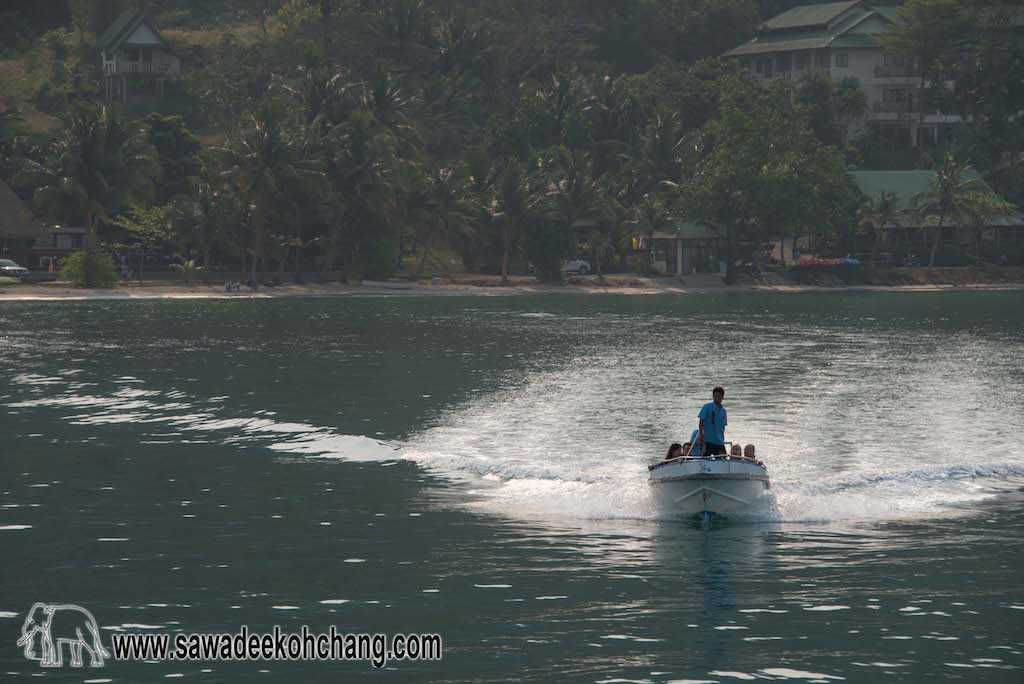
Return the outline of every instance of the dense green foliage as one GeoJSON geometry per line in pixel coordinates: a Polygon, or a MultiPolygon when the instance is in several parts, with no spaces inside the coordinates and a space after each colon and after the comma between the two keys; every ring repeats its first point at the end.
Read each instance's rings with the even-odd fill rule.
{"type": "MultiPolygon", "coordinates": [[[[673,232],[685,221],[716,226],[728,239],[730,268],[758,251],[759,242],[814,235],[821,251],[848,252],[860,232],[878,237],[887,225],[870,206],[857,213],[858,194],[847,179],[846,168],[864,162],[878,169],[927,164],[923,149],[908,156],[875,134],[848,146],[842,131],[865,112],[866,98],[858,83],[811,71],[761,88],[736,77],[731,64],[715,57],[752,34],[757,22],[794,4],[785,0],[433,0],[152,0],[150,10],[185,67],[182,81],[170,84],[165,100],[99,107],[95,53],[89,39],[128,3],[115,0],[66,0],[51,14],[15,5],[17,45],[45,34],[38,46],[24,47],[26,68],[44,76],[25,102],[58,117],[52,133],[31,132],[15,113],[0,113],[0,174],[47,219],[89,226],[87,252],[99,241],[181,254],[203,279],[218,268],[245,271],[264,281],[307,270],[378,278],[402,271],[412,278],[450,269],[453,251],[466,268],[507,275],[531,262],[540,277],[558,278],[561,257],[588,255],[596,272],[625,265],[634,237],[673,232]]],[[[956,12],[949,0],[908,0],[904,28],[892,32],[890,49],[920,59],[927,75],[947,74],[956,88],[930,90],[929,99],[975,117],[957,132],[958,159],[990,174],[995,187],[1012,201],[1022,196],[1016,152],[1024,143],[1017,111],[1024,109],[1022,47],[1006,38],[1003,4],[975,0],[956,12]]]]}
{"type": "Polygon", "coordinates": [[[105,288],[112,288],[118,283],[118,277],[114,262],[108,254],[101,252],[88,253],[84,251],[76,251],[69,256],[60,260],[59,269],[62,277],[77,286],[83,286],[105,288]]]}

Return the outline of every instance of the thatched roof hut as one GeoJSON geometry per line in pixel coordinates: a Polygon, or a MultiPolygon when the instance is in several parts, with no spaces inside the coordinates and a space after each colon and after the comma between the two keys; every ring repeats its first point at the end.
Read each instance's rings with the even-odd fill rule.
{"type": "Polygon", "coordinates": [[[20,240],[33,241],[39,238],[46,237],[49,233],[49,229],[39,222],[36,218],[20,199],[4,182],[0,179],[0,242],[20,240]]]}

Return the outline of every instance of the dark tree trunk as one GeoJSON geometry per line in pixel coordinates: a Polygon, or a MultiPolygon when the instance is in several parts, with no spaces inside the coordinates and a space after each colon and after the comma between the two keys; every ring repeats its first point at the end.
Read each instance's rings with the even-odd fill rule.
{"type": "Polygon", "coordinates": [[[97,219],[91,212],[86,215],[88,228],[84,246],[84,250],[87,255],[92,255],[96,249],[97,241],[97,219]]]}
{"type": "Polygon", "coordinates": [[[940,214],[935,237],[932,244],[929,260],[929,268],[933,268],[938,248],[942,238],[945,213],[944,212],[940,214]]]}
{"type": "Polygon", "coordinates": [[[727,265],[725,279],[726,284],[734,284],[738,278],[738,274],[735,267],[735,244],[734,229],[732,225],[727,225],[727,265]]]}
{"type": "Polygon", "coordinates": [[[203,269],[202,282],[209,285],[210,279],[210,254],[211,250],[205,223],[201,229],[200,238],[203,257],[203,269]]]}
{"type": "Polygon", "coordinates": [[[503,236],[503,249],[501,275],[502,275],[502,284],[508,284],[508,277],[509,257],[511,242],[511,233],[507,232],[503,236]]]}
{"type": "Polygon", "coordinates": [[[278,283],[283,283],[284,277],[284,272],[287,260],[290,254],[290,245],[286,245],[284,252],[279,262],[277,276],[278,283]]]}
{"type": "Polygon", "coordinates": [[[333,270],[336,258],[337,245],[340,235],[340,227],[335,226],[331,233],[328,243],[327,253],[321,274],[321,281],[326,282],[329,272],[333,270]]]}
{"type": "Polygon", "coordinates": [[[875,231],[875,237],[873,245],[869,263],[872,268],[874,267],[876,261],[879,248],[881,241],[883,230],[876,228],[875,231]]]}
{"type": "Polygon", "coordinates": [[[424,241],[424,251],[423,256],[417,268],[413,279],[418,281],[422,276],[426,262],[430,254],[432,242],[429,236],[424,241]]]}

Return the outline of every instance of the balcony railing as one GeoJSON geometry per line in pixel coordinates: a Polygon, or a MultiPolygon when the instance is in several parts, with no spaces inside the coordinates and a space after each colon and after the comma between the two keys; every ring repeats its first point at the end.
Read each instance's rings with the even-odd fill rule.
{"type": "Polygon", "coordinates": [[[920,78],[921,74],[920,67],[912,66],[879,65],[874,67],[874,74],[876,78],[897,77],[915,77],[920,78]]]}
{"type": "Polygon", "coordinates": [[[118,62],[104,64],[104,74],[108,76],[119,75],[142,75],[173,76],[177,76],[177,71],[172,63],[166,62],[118,62]]]}
{"type": "Polygon", "coordinates": [[[920,113],[920,107],[918,103],[914,101],[879,102],[874,102],[873,111],[876,113],[895,113],[899,114],[906,113],[920,113]]]}

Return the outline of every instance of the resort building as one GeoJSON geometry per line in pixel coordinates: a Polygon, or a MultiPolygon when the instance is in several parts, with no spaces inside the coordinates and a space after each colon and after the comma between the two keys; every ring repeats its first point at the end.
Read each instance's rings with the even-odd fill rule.
{"type": "Polygon", "coordinates": [[[736,58],[741,72],[754,82],[765,82],[776,76],[798,78],[803,70],[816,70],[828,73],[836,82],[846,78],[856,78],[867,97],[867,113],[858,121],[847,122],[846,139],[852,139],[868,124],[894,128],[893,137],[901,135],[913,146],[942,140],[951,134],[953,125],[961,120],[960,116],[936,111],[926,111],[922,121],[920,92],[921,77],[920,64],[912,58],[890,54],[880,46],[877,40],[896,18],[896,8],[875,6],[854,0],[797,6],[760,24],[754,38],[727,52],[724,56],[736,58]]]}
{"type": "MultiPolygon", "coordinates": [[[[934,174],[932,170],[910,170],[906,171],[851,171],[850,175],[858,188],[864,196],[877,196],[884,192],[895,192],[902,219],[899,229],[906,231],[906,237],[910,240],[920,238],[922,242],[928,231],[936,229],[922,226],[913,209],[913,197],[930,189],[934,174]]],[[[962,244],[972,244],[977,240],[998,252],[1012,247],[1014,251],[1024,240],[1024,217],[1017,213],[1006,216],[995,216],[988,219],[984,226],[959,226],[948,220],[943,227],[943,243],[956,241],[962,244]]],[[[973,169],[964,177],[985,183],[973,169]]]]}
{"type": "Polygon", "coordinates": [[[163,39],[141,9],[131,9],[121,13],[96,41],[95,46],[100,50],[102,62],[103,93],[106,100],[126,101],[129,85],[139,85],[159,95],[163,94],[167,80],[180,78],[181,66],[179,57],[170,52],[163,39]]]}

